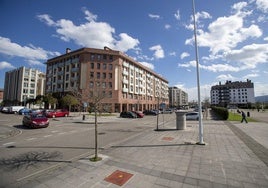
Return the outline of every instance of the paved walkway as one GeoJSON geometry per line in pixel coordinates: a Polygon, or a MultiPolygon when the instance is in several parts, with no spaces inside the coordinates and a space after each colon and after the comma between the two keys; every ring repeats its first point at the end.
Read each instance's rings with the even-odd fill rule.
{"type": "Polygon", "coordinates": [[[79,161],[72,162],[72,163],[50,171],[44,175],[33,177],[32,179],[18,182],[14,186],[43,188],[47,187],[68,188],[76,187],[109,188],[123,187],[128,188],[156,188],[160,187],[189,188],[195,187],[214,188],[228,187],[233,188],[237,187],[250,188],[256,187],[260,188],[268,187],[268,156],[267,152],[268,148],[268,123],[253,123],[245,124],[211,120],[204,120],[204,141],[208,144],[204,146],[195,144],[198,140],[198,122],[194,121],[187,122],[187,130],[174,130],[176,121],[165,123],[165,131],[160,131],[148,130],[138,135],[111,146],[101,151],[102,161],[94,163],[89,161],[89,156],[82,157],[79,161]],[[255,129],[261,129],[261,131],[251,131],[255,129]]]}

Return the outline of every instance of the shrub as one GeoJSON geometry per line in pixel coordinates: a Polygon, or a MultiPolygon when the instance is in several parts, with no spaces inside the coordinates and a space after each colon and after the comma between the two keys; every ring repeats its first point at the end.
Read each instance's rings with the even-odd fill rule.
{"type": "Polygon", "coordinates": [[[219,119],[223,120],[227,120],[229,115],[228,109],[223,107],[214,107],[216,106],[212,107],[212,110],[216,115],[219,119]]]}

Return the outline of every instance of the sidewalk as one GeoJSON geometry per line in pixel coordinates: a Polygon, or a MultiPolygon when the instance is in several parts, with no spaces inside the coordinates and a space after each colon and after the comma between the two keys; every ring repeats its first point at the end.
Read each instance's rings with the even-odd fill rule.
{"type": "Polygon", "coordinates": [[[185,187],[203,187],[208,188],[231,187],[250,187],[268,187],[268,164],[267,143],[268,123],[237,124],[233,124],[223,121],[204,120],[204,141],[208,144],[204,146],[194,144],[198,141],[198,122],[194,121],[187,122],[187,130],[174,130],[176,121],[165,123],[165,131],[159,131],[149,130],[122,142],[100,151],[103,160],[95,163],[89,161],[88,156],[70,164],[51,171],[43,175],[36,177],[29,181],[19,182],[21,187],[35,187],[39,188],[48,187],[67,188],[71,187],[114,188],[118,187],[135,188],[149,188],[172,187],[176,188],[185,187]],[[251,126],[262,127],[263,135],[246,128],[251,126]]]}

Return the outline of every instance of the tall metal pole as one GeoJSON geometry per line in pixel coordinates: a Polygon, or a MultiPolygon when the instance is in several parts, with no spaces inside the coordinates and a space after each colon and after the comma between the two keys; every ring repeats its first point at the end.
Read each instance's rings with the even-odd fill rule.
{"type": "Polygon", "coordinates": [[[192,0],[193,14],[194,28],[195,46],[196,63],[197,81],[198,98],[198,102],[199,120],[199,142],[196,144],[205,145],[203,138],[203,131],[202,114],[201,98],[200,95],[200,85],[199,72],[199,68],[198,47],[197,40],[196,27],[195,10],[195,4],[194,0],[192,0]]]}

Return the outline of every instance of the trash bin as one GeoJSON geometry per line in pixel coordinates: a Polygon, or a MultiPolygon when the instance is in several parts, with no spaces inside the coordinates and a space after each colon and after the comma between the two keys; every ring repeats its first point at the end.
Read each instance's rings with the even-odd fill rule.
{"type": "Polygon", "coordinates": [[[250,112],[247,112],[247,117],[250,117],[250,112]]]}
{"type": "Polygon", "coordinates": [[[83,115],[82,120],[85,120],[85,115],[83,115]]]}
{"type": "Polygon", "coordinates": [[[179,130],[185,130],[186,128],[186,115],[187,111],[180,111],[176,112],[176,129],[179,130]]]}

